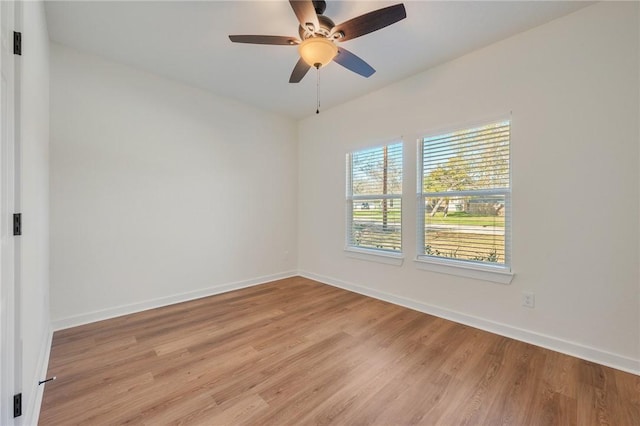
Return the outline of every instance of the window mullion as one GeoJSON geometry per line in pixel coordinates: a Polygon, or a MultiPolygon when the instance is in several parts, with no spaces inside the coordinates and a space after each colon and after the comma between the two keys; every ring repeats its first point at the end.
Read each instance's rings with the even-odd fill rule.
{"type": "Polygon", "coordinates": [[[441,197],[445,197],[450,198],[472,196],[495,195],[504,195],[509,193],[509,188],[501,188],[497,189],[487,189],[477,190],[455,191],[429,192],[424,192],[423,195],[428,198],[441,197]]]}

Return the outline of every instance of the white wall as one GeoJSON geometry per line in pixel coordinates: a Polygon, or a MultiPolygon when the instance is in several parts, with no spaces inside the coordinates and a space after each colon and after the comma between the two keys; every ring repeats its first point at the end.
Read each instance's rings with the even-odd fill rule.
{"type": "Polygon", "coordinates": [[[299,125],[299,267],[303,274],[457,320],[640,373],[640,280],[638,268],[639,244],[639,82],[638,3],[600,3],[541,26],[305,120],[299,125]],[[513,266],[515,277],[509,286],[416,269],[415,190],[416,139],[422,133],[492,119],[512,112],[513,266]],[[405,177],[403,211],[405,261],[401,267],[348,258],[343,251],[345,236],[345,154],[354,149],[386,142],[403,135],[405,142],[405,177]],[[536,306],[533,310],[521,307],[521,291],[535,291],[536,306]]]}
{"type": "Polygon", "coordinates": [[[22,384],[24,424],[36,424],[43,388],[38,386],[38,381],[45,374],[50,342],[49,293],[49,43],[43,2],[23,2],[23,8],[21,74],[20,96],[21,100],[20,117],[21,146],[20,176],[21,208],[23,224],[23,232],[20,238],[21,331],[22,341],[22,384]]]}
{"type": "Polygon", "coordinates": [[[243,105],[182,84],[53,44],[51,51],[51,313],[55,329],[295,274],[297,259],[297,127],[293,121],[243,105]]]}

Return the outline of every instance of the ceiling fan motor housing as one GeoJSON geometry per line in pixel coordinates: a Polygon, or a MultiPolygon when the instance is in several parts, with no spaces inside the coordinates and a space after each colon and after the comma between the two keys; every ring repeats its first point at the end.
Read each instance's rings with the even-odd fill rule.
{"type": "MultiPolygon", "coordinates": [[[[329,18],[319,13],[317,16],[319,23],[320,28],[316,28],[311,24],[307,24],[308,26],[306,28],[300,24],[299,29],[299,34],[301,39],[304,40],[313,37],[317,37],[319,36],[328,38],[332,30],[335,26],[335,23],[329,18]]],[[[336,39],[341,36],[336,34],[331,37],[336,39]]]]}

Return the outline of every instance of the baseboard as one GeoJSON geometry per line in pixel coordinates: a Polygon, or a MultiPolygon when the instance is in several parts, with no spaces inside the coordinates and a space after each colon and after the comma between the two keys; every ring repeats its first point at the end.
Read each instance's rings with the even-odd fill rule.
{"type": "Polygon", "coordinates": [[[82,314],[56,320],[52,322],[53,331],[56,331],[77,326],[108,319],[174,304],[209,296],[249,287],[281,279],[292,277],[297,275],[297,271],[287,271],[281,273],[258,277],[252,279],[228,283],[194,291],[158,298],[147,301],[131,304],[123,305],[116,307],[82,314]]]}
{"type": "Polygon", "coordinates": [[[459,323],[545,348],[579,358],[597,363],[640,376],[640,359],[630,358],[573,342],[566,341],[555,337],[542,334],[450,310],[370,288],[333,278],[304,271],[297,271],[300,276],[333,286],[388,302],[459,323]]]}
{"type": "Polygon", "coordinates": [[[45,385],[38,385],[38,381],[46,377],[49,361],[52,343],[53,330],[49,328],[41,344],[38,360],[38,368],[36,372],[37,376],[30,381],[31,385],[29,396],[28,404],[25,411],[24,424],[26,426],[38,424],[39,417],[45,385]]]}

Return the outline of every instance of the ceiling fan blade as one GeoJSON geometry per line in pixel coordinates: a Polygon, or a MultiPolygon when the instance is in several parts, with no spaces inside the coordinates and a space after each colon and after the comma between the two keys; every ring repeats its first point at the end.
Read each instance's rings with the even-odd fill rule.
{"type": "Polygon", "coordinates": [[[312,0],[289,0],[291,6],[300,24],[303,28],[307,28],[307,24],[312,24],[315,30],[319,30],[320,26],[312,0]]]}
{"type": "Polygon", "coordinates": [[[360,75],[365,77],[369,77],[375,73],[375,69],[363,60],[361,58],[340,46],[338,49],[338,54],[334,57],[333,61],[354,72],[360,75]]]}
{"type": "Polygon", "coordinates": [[[289,79],[289,83],[297,83],[301,81],[311,67],[301,58],[300,58],[296,64],[289,79]]]}
{"type": "Polygon", "coordinates": [[[332,31],[332,35],[341,32],[345,35],[337,40],[342,41],[346,41],[376,31],[392,24],[406,18],[406,11],[403,4],[398,4],[388,7],[379,9],[362,15],[335,26],[332,31]]]}
{"type": "Polygon", "coordinates": [[[242,43],[256,44],[277,45],[297,45],[300,41],[294,37],[281,36],[261,35],[229,35],[229,39],[233,42],[242,43]]]}

